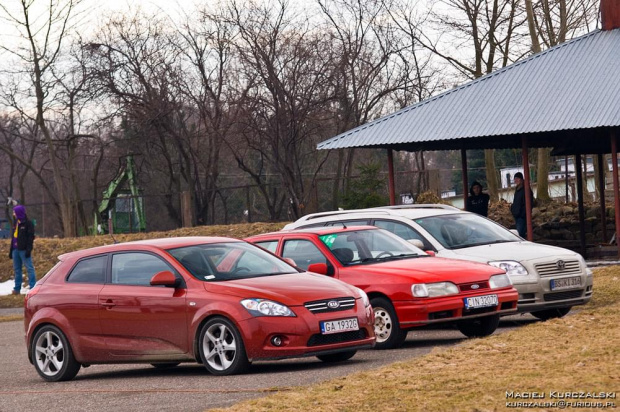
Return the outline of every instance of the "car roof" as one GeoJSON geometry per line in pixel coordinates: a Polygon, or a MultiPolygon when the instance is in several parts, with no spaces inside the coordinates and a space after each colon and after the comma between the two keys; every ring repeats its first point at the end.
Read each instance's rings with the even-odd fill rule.
{"type": "Polygon", "coordinates": [[[148,250],[159,249],[163,250],[180,247],[213,243],[226,242],[242,242],[241,240],[232,238],[221,237],[190,236],[192,237],[176,237],[149,239],[118,243],[90,248],[67,253],[60,255],[58,260],[64,260],[70,258],[79,258],[87,256],[105,253],[122,251],[130,249],[141,250],[148,250]]]}
{"type": "Polygon", "coordinates": [[[265,237],[280,236],[286,234],[311,234],[320,236],[328,234],[341,233],[363,230],[382,230],[374,226],[369,226],[357,225],[355,226],[343,226],[315,227],[310,228],[286,229],[279,231],[267,233],[249,237],[246,239],[256,239],[265,237]]]}
{"type": "Polygon", "coordinates": [[[306,215],[294,222],[295,225],[308,224],[321,222],[363,217],[396,216],[411,218],[420,218],[432,216],[451,215],[461,213],[469,213],[451,206],[430,204],[428,205],[413,205],[391,206],[362,209],[342,210],[327,212],[323,212],[306,215]]]}

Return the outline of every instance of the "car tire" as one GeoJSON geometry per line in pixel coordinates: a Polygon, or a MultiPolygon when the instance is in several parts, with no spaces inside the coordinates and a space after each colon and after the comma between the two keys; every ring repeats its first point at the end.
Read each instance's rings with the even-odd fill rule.
{"type": "Polygon", "coordinates": [[[457,327],[461,333],[470,338],[479,337],[483,337],[491,335],[497,328],[499,324],[500,316],[498,315],[493,315],[470,319],[457,321],[457,327]]]}
{"type": "Polygon", "coordinates": [[[217,317],[211,319],[205,323],[201,330],[199,337],[199,348],[200,356],[205,367],[211,374],[220,376],[244,373],[250,365],[245,350],[244,344],[241,335],[233,323],[228,319],[221,317],[217,317]]]}
{"type": "Polygon", "coordinates": [[[407,331],[401,329],[395,310],[392,304],[388,299],[381,297],[371,299],[371,305],[373,309],[375,317],[375,321],[374,328],[376,339],[375,349],[391,349],[399,347],[406,341],[407,331]]]}
{"type": "Polygon", "coordinates": [[[543,310],[542,311],[530,312],[533,316],[543,321],[556,318],[560,318],[566,315],[571,311],[571,307],[566,307],[562,308],[559,308],[543,310]]]}
{"type": "Polygon", "coordinates": [[[45,325],[36,332],[32,340],[31,351],[31,357],[36,370],[44,380],[52,382],[65,381],[73,379],[77,375],[82,365],[76,361],[67,338],[61,330],[55,326],[51,325],[45,325]]]}
{"type": "Polygon", "coordinates": [[[317,358],[322,361],[328,363],[340,362],[345,361],[351,358],[355,355],[357,351],[355,350],[350,350],[352,351],[347,351],[341,352],[325,355],[318,355],[317,358]]]}
{"type": "Polygon", "coordinates": [[[150,364],[155,368],[158,369],[167,369],[175,367],[179,365],[181,363],[179,362],[164,362],[160,363],[154,363],[150,364]]]}

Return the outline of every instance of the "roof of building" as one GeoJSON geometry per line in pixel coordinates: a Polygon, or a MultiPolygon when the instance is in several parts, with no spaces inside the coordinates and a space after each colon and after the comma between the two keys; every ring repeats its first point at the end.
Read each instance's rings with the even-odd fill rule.
{"type": "Polygon", "coordinates": [[[521,135],[527,135],[529,147],[556,147],[556,152],[589,153],[609,152],[609,127],[620,127],[620,29],[606,31],[596,30],[433,97],[348,131],[318,144],[318,149],[333,149],[357,147],[378,148],[390,148],[398,150],[430,150],[521,147],[521,135]]]}

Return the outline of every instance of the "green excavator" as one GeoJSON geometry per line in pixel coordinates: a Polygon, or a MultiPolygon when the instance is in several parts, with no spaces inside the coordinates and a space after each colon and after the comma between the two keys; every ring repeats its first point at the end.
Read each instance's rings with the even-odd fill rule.
{"type": "Polygon", "coordinates": [[[121,167],[117,175],[109,184],[103,195],[103,199],[95,213],[94,222],[94,234],[112,234],[141,232],[146,231],[146,221],[145,217],[143,199],[138,186],[133,155],[127,155],[125,165],[121,167]]]}

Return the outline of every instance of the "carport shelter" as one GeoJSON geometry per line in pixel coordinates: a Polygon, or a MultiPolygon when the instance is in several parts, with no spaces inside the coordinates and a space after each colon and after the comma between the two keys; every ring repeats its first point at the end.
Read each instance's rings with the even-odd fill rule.
{"type": "MultiPolygon", "coordinates": [[[[393,151],[461,150],[463,173],[463,192],[466,201],[468,191],[466,153],[467,149],[522,148],[526,195],[530,184],[527,148],[553,147],[552,155],[598,154],[601,166],[603,154],[611,153],[612,157],[616,231],[616,239],[620,239],[620,208],[617,155],[620,124],[620,0],[601,0],[602,28],[537,54],[436,96],[355,128],[318,144],[317,149],[372,148],[386,148],[388,156],[390,202],[395,205],[393,151]]],[[[576,165],[582,252],[585,252],[584,215],[580,155],[576,165]]],[[[532,240],[531,197],[526,196],[528,240],[532,240]]],[[[604,196],[601,196],[602,215],[605,220],[604,196]]]]}

